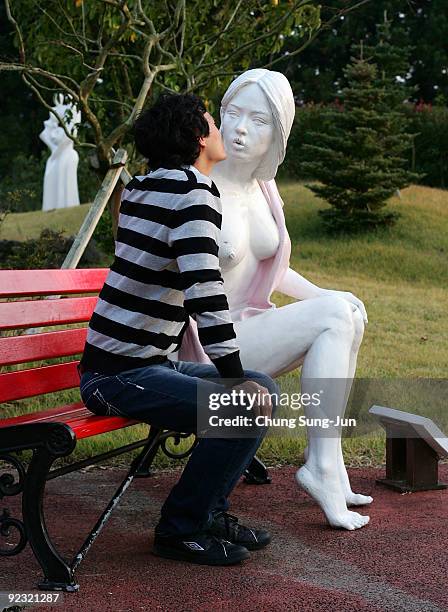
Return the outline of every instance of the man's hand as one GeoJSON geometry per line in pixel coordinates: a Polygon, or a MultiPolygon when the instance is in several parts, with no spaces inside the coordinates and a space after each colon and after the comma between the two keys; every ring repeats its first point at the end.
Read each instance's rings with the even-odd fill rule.
{"type": "Polygon", "coordinates": [[[232,388],[238,391],[242,390],[247,394],[255,396],[256,400],[252,408],[254,417],[263,416],[270,418],[272,415],[272,403],[270,394],[267,388],[252,380],[249,380],[232,388]]]}

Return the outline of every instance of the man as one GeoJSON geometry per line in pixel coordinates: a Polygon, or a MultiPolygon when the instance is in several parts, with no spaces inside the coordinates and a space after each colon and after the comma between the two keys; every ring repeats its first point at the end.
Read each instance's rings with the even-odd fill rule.
{"type": "MultiPolygon", "coordinates": [[[[137,150],[148,160],[149,174],[135,177],[123,190],[114,260],[90,321],[85,349],[81,362],[81,395],[87,407],[97,414],[114,414],[135,418],[161,428],[197,433],[198,390],[207,393],[221,392],[233,383],[235,390],[258,394],[261,399],[254,407],[254,415],[271,416],[272,410],[271,393],[277,398],[278,386],[266,375],[242,368],[219,265],[218,248],[222,217],[218,189],[208,176],[214,165],[226,157],[219,130],[198,97],[191,95],[164,95],[136,120],[134,133],[137,150]],[[179,349],[190,315],[196,319],[201,343],[214,365],[177,361],[167,356],[179,349]]],[[[267,531],[247,528],[227,513],[229,495],[253,457],[265,432],[265,428],[254,437],[201,437],[179,481],[172,490],[162,508],[160,520],[155,530],[154,551],[159,556],[207,565],[230,565],[248,558],[249,551],[264,547],[272,539],[267,531]]]]}

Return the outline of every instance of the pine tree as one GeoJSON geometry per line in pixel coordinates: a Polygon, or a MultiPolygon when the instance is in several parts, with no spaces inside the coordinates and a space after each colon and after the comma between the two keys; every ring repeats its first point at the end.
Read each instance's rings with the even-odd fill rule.
{"type": "Polygon", "coordinates": [[[356,52],[376,64],[378,72],[378,84],[386,88],[387,94],[386,100],[390,108],[400,108],[405,100],[416,95],[417,87],[409,85],[407,80],[410,76],[410,56],[414,47],[407,44],[406,35],[402,26],[396,24],[392,28],[392,21],[388,19],[385,9],[382,23],[377,24],[373,44],[353,45],[356,52]]]}
{"type": "Polygon", "coordinates": [[[313,192],[327,201],[332,208],[319,211],[327,227],[336,230],[352,231],[393,224],[399,217],[398,213],[385,210],[388,198],[419,176],[406,170],[405,152],[411,145],[412,134],[406,133],[407,120],[397,108],[398,101],[395,80],[383,70],[379,74],[376,64],[363,58],[363,51],[361,46],[361,57],[353,59],[344,72],[348,85],[342,92],[342,106],[329,107],[324,113],[321,132],[307,135],[308,144],[303,145],[305,159],[302,163],[302,170],[320,182],[308,186],[313,192]]]}

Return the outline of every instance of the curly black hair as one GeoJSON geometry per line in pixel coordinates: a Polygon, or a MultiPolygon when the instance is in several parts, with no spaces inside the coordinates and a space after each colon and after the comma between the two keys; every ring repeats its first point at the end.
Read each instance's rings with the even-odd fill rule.
{"type": "Polygon", "coordinates": [[[194,94],[162,94],[152,106],[139,115],[134,124],[134,136],[136,148],[148,161],[148,170],[154,170],[161,167],[166,168],[177,168],[183,165],[193,165],[200,153],[199,138],[209,136],[209,125],[204,115],[206,109],[201,99],[194,94]]]}

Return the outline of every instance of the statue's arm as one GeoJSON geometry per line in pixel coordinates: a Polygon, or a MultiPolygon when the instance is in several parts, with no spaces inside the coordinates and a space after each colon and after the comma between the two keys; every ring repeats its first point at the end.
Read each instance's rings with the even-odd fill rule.
{"type": "Polygon", "coordinates": [[[368,320],[366,309],[364,303],[358,298],[350,292],[327,289],[318,287],[290,268],[288,268],[281,281],[274,289],[286,295],[294,298],[300,300],[326,296],[335,296],[343,298],[352,304],[354,309],[358,307],[366,324],[368,320]]]}
{"type": "Polygon", "coordinates": [[[291,268],[288,268],[281,281],[275,289],[280,292],[288,296],[301,300],[323,296],[325,292],[325,290],[317,286],[303,277],[291,268]]]}

